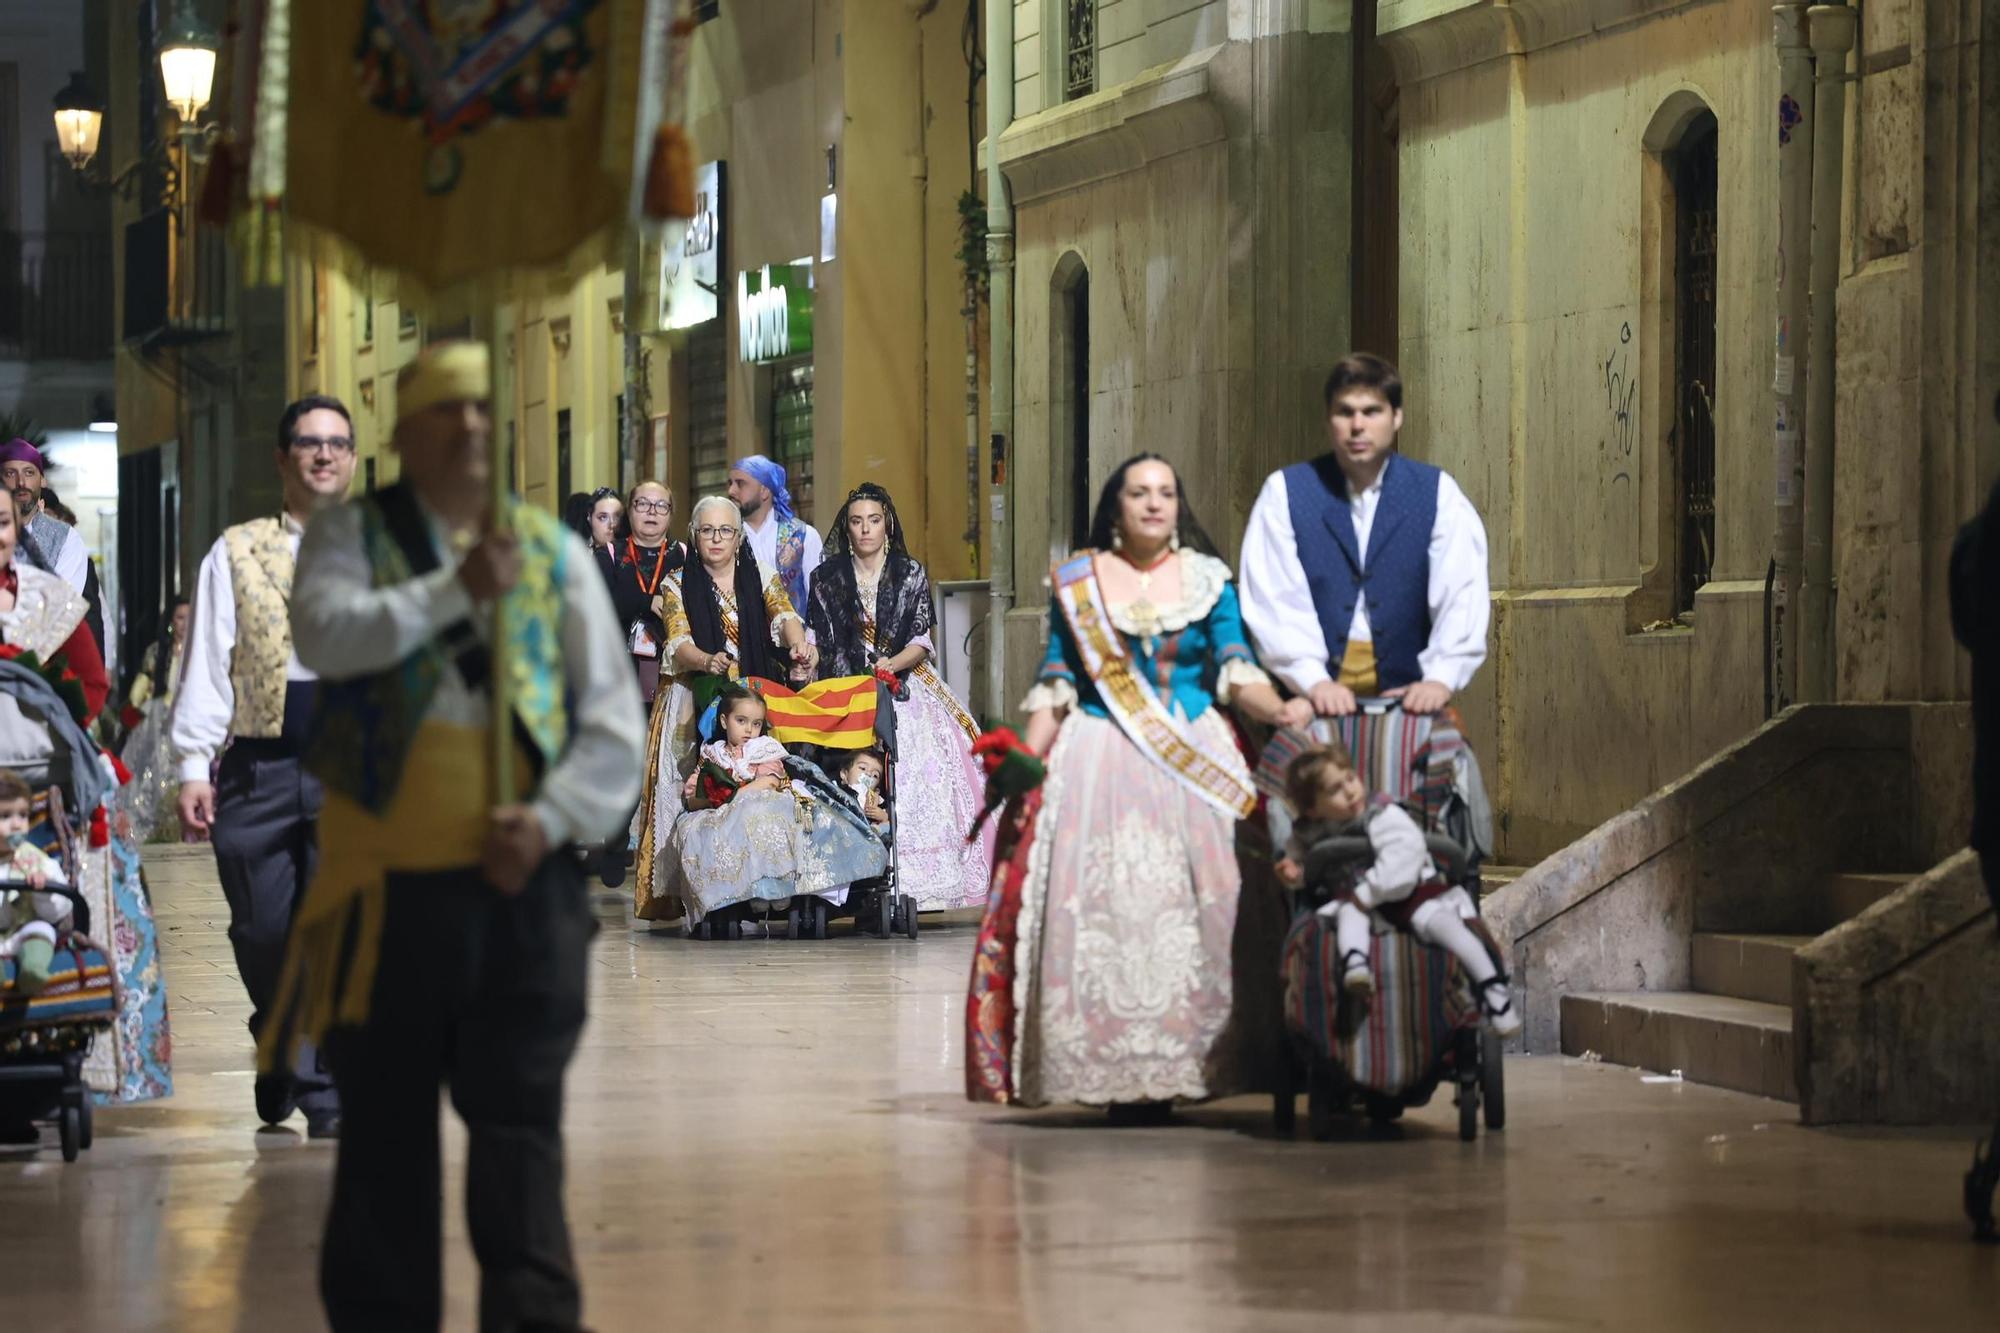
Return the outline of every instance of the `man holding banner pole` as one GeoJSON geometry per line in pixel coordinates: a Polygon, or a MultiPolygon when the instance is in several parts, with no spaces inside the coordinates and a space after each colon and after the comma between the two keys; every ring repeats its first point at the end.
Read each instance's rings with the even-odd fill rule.
{"type": "Polygon", "coordinates": [[[308,761],[327,788],[322,863],[301,907],[262,1059],[276,1065],[293,1036],[319,1036],[343,1098],[343,1137],[322,1259],[321,1293],[334,1330],[437,1326],[441,1316],[441,1168],[436,1099],[444,1083],[469,1133],[466,1212],[482,1275],[481,1327],[579,1327],[580,1296],[564,1214],[561,1115],[564,1074],[585,1018],[586,947],[596,928],[572,848],[609,836],[638,791],[644,718],[607,591],[584,546],[552,518],[511,498],[493,457],[489,349],[476,342],[436,344],[399,375],[395,445],[404,465],[401,483],[320,515],[304,537],[293,596],[293,641],[324,684],[308,761]]]}

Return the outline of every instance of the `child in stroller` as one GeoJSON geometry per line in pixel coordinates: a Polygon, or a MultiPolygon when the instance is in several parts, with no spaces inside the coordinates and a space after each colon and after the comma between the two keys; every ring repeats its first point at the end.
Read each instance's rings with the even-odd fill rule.
{"type": "Polygon", "coordinates": [[[1316,911],[1335,922],[1343,990],[1362,997],[1376,990],[1369,952],[1371,911],[1424,942],[1450,951],[1470,977],[1489,1028],[1504,1039],[1522,1026],[1503,975],[1487,944],[1465,924],[1479,915],[1471,896],[1440,871],[1426,833],[1407,811],[1384,796],[1372,801],[1349,753],[1337,741],[1303,752],[1292,761],[1286,776],[1289,800],[1299,815],[1277,868],[1280,879],[1295,890],[1311,879],[1328,894],[1316,911]]]}
{"type": "Polygon", "coordinates": [[[837,793],[822,771],[765,734],[768,713],[764,699],[751,684],[731,684],[716,697],[713,739],[701,748],[698,766],[683,788],[685,806],[670,835],[686,878],[685,901],[692,935],[705,939],[737,939],[750,918],[791,907],[796,898],[815,898],[838,905],[852,882],[880,874],[888,853],[863,816],[837,793]]]}
{"type": "Polygon", "coordinates": [[[52,886],[65,887],[59,866],[40,848],[27,840],[32,823],[33,794],[27,783],[15,772],[0,768],[0,838],[5,840],[4,859],[0,859],[0,954],[15,960],[14,990],[26,997],[38,996],[47,987],[59,936],[67,933],[73,912],[68,898],[46,891],[52,886]]]}

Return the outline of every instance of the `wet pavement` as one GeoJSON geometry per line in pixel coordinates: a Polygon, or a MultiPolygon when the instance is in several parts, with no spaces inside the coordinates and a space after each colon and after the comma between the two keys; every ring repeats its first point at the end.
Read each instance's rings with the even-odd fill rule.
{"type": "MultiPolygon", "coordinates": [[[[1788,1105],[1699,1086],[1642,1082],[1638,1071],[1547,1056],[1508,1061],[1509,1128],[1462,1145],[1448,1094],[1409,1116],[1394,1142],[1352,1131],[1327,1144],[1273,1138],[1267,1102],[1249,1097],[1191,1110],[1168,1128],[1112,1129],[1095,1113],[977,1108],[962,1101],[959,1027],[973,929],[960,917],[912,942],[851,938],[702,945],[632,927],[610,906],[595,950],[591,1024],[569,1082],[570,1213],[595,1329],[1019,1330],[2000,1328],[2000,1250],[1972,1246],[1958,1209],[1969,1131],[1805,1131],[1788,1105]]],[[[177,1092],[170,1102],[99,1113],[96,1148],[66,1167],[56,1151],[0,1149],[0,1329],[309,1331],[323,1326],[315,1294],[317,1245],[334,1149],[254,1125],[244,998],[231,969],[223,904],[206,858],[172,849],[150,860],[171,992],[177,1092]]],[[[475,1281],[453,1170],[447,1181],[449,1327],[473,1328],[475,1281]]],[[[447,1116],[448,1152],[460,1156],[464,1139],[447,1116]]]]}

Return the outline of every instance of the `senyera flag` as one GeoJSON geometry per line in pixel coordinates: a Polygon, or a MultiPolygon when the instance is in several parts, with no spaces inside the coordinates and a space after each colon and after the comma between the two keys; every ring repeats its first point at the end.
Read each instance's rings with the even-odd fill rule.
{"type": "Polygon", "coordinates": [[[794,690],[764,678],[752,678],[767,707],[767,734],[787,745],[809,744],[834,749],[862,749],[874,744],[878,689],[876,677],[859,675],[817,681],[794,690]]]}

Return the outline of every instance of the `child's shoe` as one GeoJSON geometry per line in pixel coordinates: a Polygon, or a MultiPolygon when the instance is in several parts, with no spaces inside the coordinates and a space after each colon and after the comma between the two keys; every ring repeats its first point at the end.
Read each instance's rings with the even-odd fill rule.
{"type": "Polygon", "coordinates": [[[1510,1037],[1521,1031],[1522,1021],[1518,1009],[1513,1005],[1507,975],[1501,974],[1490,979],[1480,987],[1479,998],[1487,1028],[1502,1039],[1510,1037]],[[1497,988],[1498,999],[1494,999],[1497,988]]]}
{"type": "Polygon", "coordinates": [[[1358,997],[1372,996],[1375,991],[1375,980],[1366,955],[1357,950],[1348,950],[1343,956],[1342,988],[1347,994],[1358,997]]]}
{"type": "Polygon", "coordinates": [[[17,966],[15,988],[20,995],[31,998],[40,995],[49,983],[53,966],[54,944],[38,936],[33,936],[18,943],[15,959],[17,966]]]}

